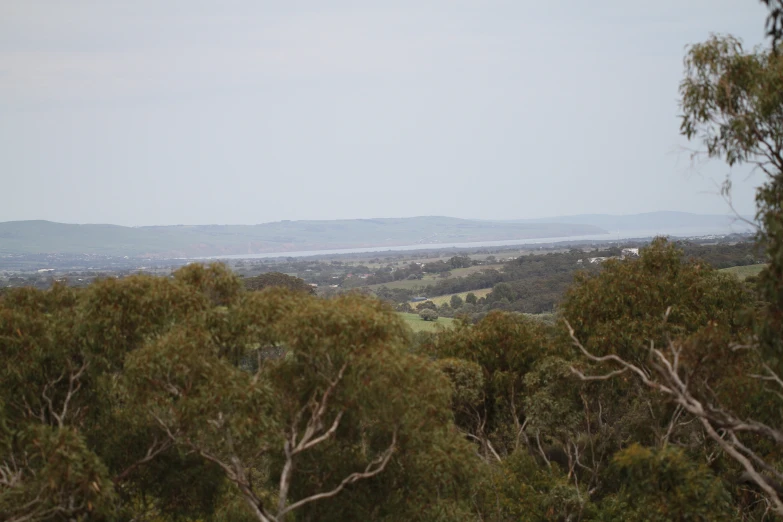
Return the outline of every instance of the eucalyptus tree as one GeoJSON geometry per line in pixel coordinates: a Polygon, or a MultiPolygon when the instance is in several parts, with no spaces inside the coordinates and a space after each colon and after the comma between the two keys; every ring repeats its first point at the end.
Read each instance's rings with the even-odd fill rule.
{"type": "Polygon", "coordinates": [[[17,289],[0,299],[0,353],[5,363],[0,370],[0,516],[3,520],[138,519],[309,520],[458,520],[468,516],[477,463],[468,444],[453,427],[450,383],[432,362],[409,353],[409,331],[396,315],[375,299],[351,295],[329,301],[280,287],[250,293],[224,265],[183,267],[170,278],[138,276],[100,281],[81,291],[56,286],[49,290],[17,289]]]}
{"type": "MultiPolygon", "coordinates": [[[[714,36],[709,41],[690,47],[685,60],[685,77],[681,84],[682,132],[688,139],[699,141],[709,157],[720,158],[730,165],[751,164],[766,175],[756,195],[758,228],[757,241],[764,250],[768,264],[758,282],[760,304],[753,315],[753,332],[726,331],[726,319],[707,317],[711,322],[699,331],[671,331],[669,324],[678,317],[677,292],[661,294],[661,305],[650,319],[660,325],[656,329],[665,336],[638,335],[634,344],[648,343],[646,350],[618,351],[612,344],[594,343],[579,324],[570,325],[570,333],[574,344],[587,360],[598,365],[588,376],[581,367],[573,370],[585,380],[625,379],[632,377],[673,404],[678,415],[695,420],[705,438],[742,471],[743,478],[761,491],[773,511],[783,516],[783,471],[779,465],[779,456],[783,450],[783,394],[783,226],[783,57],[778,53],[779,41],[774,41],[772,49],[746,51],[739,40],[730,36],[714,36]]],[[[772,32],[777,33],[780,10],[772,12],[770,26],[772,32]]],[[[723,187],[727,193],[731,188],[729,182],[723,187]]]]}

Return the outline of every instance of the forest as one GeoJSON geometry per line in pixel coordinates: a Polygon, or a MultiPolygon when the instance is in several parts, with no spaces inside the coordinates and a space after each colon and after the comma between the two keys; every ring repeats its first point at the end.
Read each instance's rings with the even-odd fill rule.
{"type": "MultiPolygon", "coordinates": [[[[502,303],[474,321],[465,314],[455,327],[414,336],[388,302],[360,291],[317,296],[310,285],[276,273],[245,281],[224,264],[188,264],[168,277],[149,275],[99,279],[81,288],[60,284],[6,289],[0,297],[0,517],[7,521],[342,521],[346,520],[423,521],[562,521],[773,520],[783,517],[783,78],[780,37],[783,5],[770,0],[769,48],[747,50],[732,36],[717,36],[688,48],[680,91],[681,133],[715,160],[758,167],[766,176],[757,193],[757,248],[739,255],[766,265],[758,276],[744,281],[723,272],[718,248],[709,262],[692,254],[691,247],[657,238],[636,256],[618,257],[579,271],[569,252],[547,265],[552,277],[566,285],[553,308],[554,321],[542,321],[509,308],[531,289],[501,279],[509,274],[534,274],[547,255],[513,260],[497,276],[485,301],[502,303]]],[[[445,271],[465,269],[468,261],[458,256],[431,269],[445,271]]]]}

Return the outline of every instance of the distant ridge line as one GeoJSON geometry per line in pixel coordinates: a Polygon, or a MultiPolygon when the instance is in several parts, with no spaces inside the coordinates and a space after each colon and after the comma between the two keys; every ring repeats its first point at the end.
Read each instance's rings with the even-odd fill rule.
{"type": "Polygon", "coordinates": [[[407,218],[377,218],[373,219],[284,221],[253,225],[174,225],[131,227],[107,224],[70,224],[39,220],[0,222],[0,255],[45,253],[94,254],[142,257],[200,257],[222,255],[253,254],[372,247],[389,247],[419,244],[459,243],[607,234],[601,227],[586,224],[516,223],[471,220],[441,216],[426,216],[407,218]]]}

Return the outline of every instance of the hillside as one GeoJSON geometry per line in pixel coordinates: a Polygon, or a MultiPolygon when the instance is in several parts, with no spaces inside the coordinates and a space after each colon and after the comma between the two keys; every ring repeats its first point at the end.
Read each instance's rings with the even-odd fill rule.
{"type": "Polygon", "coordinates": [[[190,257],[237,254],[279,253],[328,249],[458,243],[603,234],[605,230],[595,225],[539,222],[535,223],[516,223],[469,220],[445,217],[414,217],[394,219],[364,219],[317,221],[285,221],[253,225],[213,225],[134,227],[96,224],[67,224],[44,221],[16,221],[0,223],[0,255],[54,253],[114,255],[136,257],[190,257]]]}
{"type": "MultiPolygon", "coordinates": [[[[731,215],[707,214],[697,214],[685,212],[663,211],[625,215],[589,214],[528,219],[512,220],[506,222],[512,223],[535,224],[540,222],[570,224],[592,225],[605,229],[611,233],[635,231],[649,235],[661,234],[666,235],[697,235],[739,233],[751,230],[749,225],[736,217],[731,215]]],[[[743,216],[743,219],[753,220],[752,216],[743,216]]]]}

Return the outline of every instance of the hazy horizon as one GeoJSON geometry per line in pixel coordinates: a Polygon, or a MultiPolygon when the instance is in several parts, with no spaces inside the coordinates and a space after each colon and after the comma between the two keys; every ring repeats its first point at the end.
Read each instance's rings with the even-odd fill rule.
{"type": "MultiPolygon", "coordinates": [[[[731,213],[716,187],[731,170],[720,161],[693,164],[679,131],[677,99],[685,46],[707,39],[711,33],[730,33],[742,38],[748,48],[764,42],[764,5],[746,0],[669,0],[641,5],[619,0],[584,2],[451,1],[397,2],[388,5],[306,1],[282,4],[249,1],[112,3],[84,0],[70,2],[13,0],[0,4],[0,170],[8,196],[0,209],[0,222],[37,219],[69,223],[100,223],[132,226],[189,224],[256,224],[287,220],[365,219],[439,215],[470,219],[503,220],[587,214],[631,214],[663,210],[722,215],[731,213]]],[[[764,178],[734,168],[734,204],[742,215],[754,214],[754,189],[764,178]]]]}
{"type": "Polygon", "coordinates": [[[370,216],[362,218],[341,218],[321,219],[317,218],[297,220],[275,220],[253,223],[219,223],[215,222],[191,223],[163,223],[140,225],[125,225],[117,223],[101,222],[70,222],[45,219],[0,220],[0,223],[22,222],[29,221],[44,221],[61,224],[72,225],[104,225],[121,226],[134,228],[151,227],[198,226],[252,226],[270,224],[291,221],[310,221],[317,222],[361,220],[389,220],[431,218],[442,218],[472,221],[495,221],[500,222],[531,221],[546,222],[546,220],[554,220],[566,218],[600,217],[610,217],[615,218],[641,216],[657,214],[690,214],[694,216],[709,217],[721,217],[755,219],[755,215],[749,214],[742,214],[738,217],[733,212],[697,213],[682,211],[661,210],[657,211],[621,214],[603,213],[591,213],[548,216],[533,216],[522,218],[495,219],[460,216],[428,215],[394,216],[370,216]]]}

